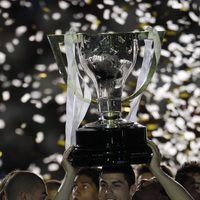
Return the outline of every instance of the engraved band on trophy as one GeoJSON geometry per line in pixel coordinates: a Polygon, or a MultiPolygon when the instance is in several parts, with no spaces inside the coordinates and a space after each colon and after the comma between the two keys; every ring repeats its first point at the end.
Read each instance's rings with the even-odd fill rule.
{"type": "MultiPolygon", "coordinates": [[[[99,120],[87,124],[80,128],[78,128],[79,123],[75,126],[72,125],[71,132],[74,132],[74,137],[75,149],[71,152],[70,159],[73,165],[80,166],[97,166],[119,164],[131,164],[146,163],[150,161],[151,157],[151,151],[146,142],[146,127],[129,119],[122,118],[121,113],[122,103],[126,101],[132,102],[137,99],[136,105],[139,101],[139,97],[147,87],[155,71],[159,60],[161,48],[161,40],[164,36],[164,32],[151,29],[143,31],[138,31],[122,33],[100,33],[96,34],[78,33],[69,32],[64,35],[47,35],[60,72],[65,82],[70,89],[68,98],[72,103],[67,102],[68,106],[73,105],[74,111],[73,115],[76,120],[68,122],[73,125],[78,117],[81,120],[84,116],[89,106],[92,102],[97,104],[99,113],[99,120]],[[143,47],[146,47],[145,56],[143,59],[141,76],[139,78],[141,82],[133,93],[127,97],[122,97],[122,93],[127,79],[132,72],[137,60],[139,46],[138,42],[146,40],[151,41],[143,47]],[[85,83],[84,91],[81,92],[82,85],[80,81],[84,82],[84,76],[89,77],[96,92],[96,98],[90,98],[89,90],[90,86],[85,83]],[[65,51],[67,58],[67,66],[65,66],[59,45],[61,43],[65,44],[66,49],[65,51]],[[83,97],[86,93],[88,97],[82,98],[87,104],[81,103],[81,94],[83,97]],[[77,105],[73,104],[74,96],[77,101],[77,105]],[[73,97],[71,99],[70,93],[73,97]],[[78,112],[82,117],[80,118],[78,112]]],[[[66,120],[71,120],[70,117],[66,120]]]]}

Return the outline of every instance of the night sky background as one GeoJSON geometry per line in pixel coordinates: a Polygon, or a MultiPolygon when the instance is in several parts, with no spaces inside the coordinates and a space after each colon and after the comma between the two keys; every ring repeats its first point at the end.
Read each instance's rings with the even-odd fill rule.
{"type": "MultiPolygon", "coordinates": [[[[108,31],[123,32],[132,31],[136,29],[141,30],[150,25],[158,30],[166,30],[165,37],[163,41],[161,56],[157,71],[142,98],[138,112],[137,121],[147,127],[149,137],[157,143],[163,156],[163,160],[174,169],[185,161],[200,159],[200,70],[200,4],[198,0],[157,0],[153,1],[147,0],[120,0],[116,1],[110,0],[99,1],[89,0],[60,0],[56,1],[50,0],[0,0],[0,88],[1,92],[0,99],[0,178],[13,169],[28,169],[42,175],[47,179],[52,178],[63,179],[64,173],[59,164],[64,150],[65,126],[66,87],[59,73],[47,38],[48,34],[63,34],[71,28],[78,32],[104,32],[108,31]]],[[[94,121],[94,114],[88,113],[83,123],[94,121]]],[[[130,89],[133,84],[130,80],[127,84],[130,89]]]]}

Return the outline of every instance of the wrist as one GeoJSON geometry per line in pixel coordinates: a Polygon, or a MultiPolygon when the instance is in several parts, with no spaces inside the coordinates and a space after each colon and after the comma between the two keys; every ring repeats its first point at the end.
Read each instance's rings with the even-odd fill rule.
{"type": "Polygon", "coordinates": [[[161,168],[159,167],[161,166],[153,166],[155,167],[150,167],[151,172],[156,176],[161,175],[159,174],[163,174],[163,172],[161,168]]]}

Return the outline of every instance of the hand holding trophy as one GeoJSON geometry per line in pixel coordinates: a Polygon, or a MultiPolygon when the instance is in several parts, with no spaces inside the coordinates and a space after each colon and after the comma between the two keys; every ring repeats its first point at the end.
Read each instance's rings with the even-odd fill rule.
{"type": "Polygon", "coordinates": [[[138,31],[123,33],[101,33],[95,34],[77,33],[69,32],[64,35],[49,35],[48,37],[57,63],[62,76],[68,86],[67,97],[67,122],[70,134],[68,138],[75,147],[69,158],[72,163],[77,166],[97,166],[119,164],[136,164],[149,162],[151,158],[151,151],[146,142],[146,127],[132,120],[131,114],[137,111],[137,107],[142,93],[148,85],[155,71],[159,60],[161,48],[161,40],[164,35],[164,31],[157,31],[151,28],[145,31],[138,31]],[[139,41],[144,41],[144,56],[142,66],[138,77],[136,89],[130,96],[123,98],[122,93],[127,79],[133,70],[136,64],[139,48],[139,41]],[[86,124],[83,128],[78,128],[80,123],[88,109],[90,102],[98,104],[99,120],[86,124]],[[121,112],[122,103],[126,101],[131,102],[131,110],[128,120],[123,118],[121,112]],[[89,87],[84,80],[85,75],[91,79],[96,92],[96,99],[91,100],[91,95],[89,87]],[[67,60],[67,68],[65,65],[59,47],[59,43],[65,43],[67,60]],[[84,85],[83,91],[80,87],[84,85]],[[80,79],[83,84],[80,84],[80,79]],[[75,100],[78,103],[74,104],[75,100]]]}

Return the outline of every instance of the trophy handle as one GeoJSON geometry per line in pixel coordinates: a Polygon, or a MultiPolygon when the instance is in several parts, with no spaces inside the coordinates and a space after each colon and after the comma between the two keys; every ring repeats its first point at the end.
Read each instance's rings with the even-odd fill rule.
{"type": "MultiPolygon", "coordinates": [[[[159,58],[157,58],[157,56],[154,52],[151,65],[147,76],[144,82],[138,90],[136,91],[131,95],[122,99],[122,101],[123,103],[129,101],[130,101],[141,94],[144,90],[145,91],[151,80],[156,70],[159,58]]],[[[137,36],[138,40],[152,39],[153,38],[148,38],[149,36],[149,32],[151,31],[143,31],[139,32],[134,32],[137,36]]],[[[160,41],[163,39],[165,32],[163,31],[157,31],[160,41]]],[[[154,40],[154,44],[155,46],[155,42],[154,40]]],[[[161,42],[160,43],[161,45],[161,42]]]]}
{"type": "Polygon", "coordinates": [[[64,81],[67,85],[67,73],[65,64],[63,58],[62,54],[60,50],[59,44],[64,44],[64,36],[63,34],[59,35],[55,35],[51,34],[52,35],[48,35],[47,37],[49,41],[51,48],[53,52],[54,57],[58,66],[59,71],[61,75],[64,80],[64,81]]]}

